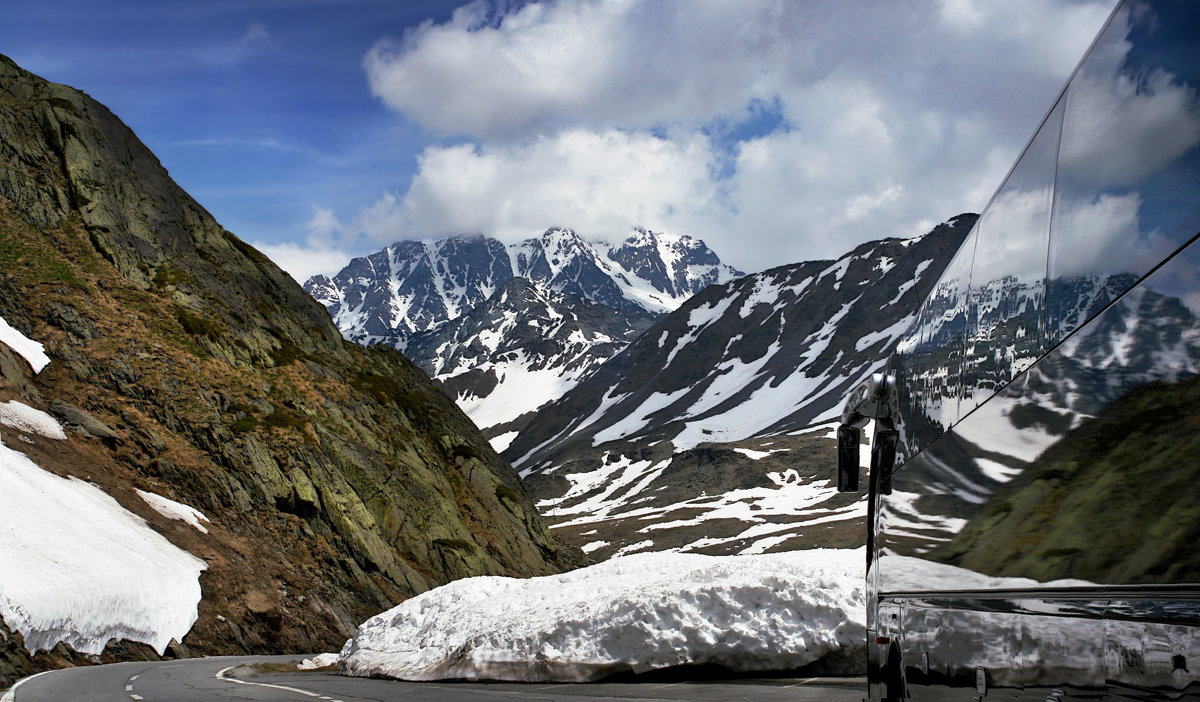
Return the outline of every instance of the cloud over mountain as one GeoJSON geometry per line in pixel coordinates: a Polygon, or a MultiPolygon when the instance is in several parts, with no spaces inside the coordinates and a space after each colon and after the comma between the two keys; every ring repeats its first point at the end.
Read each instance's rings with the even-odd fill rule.
{"type": "Polygon", "coordinates": [[[390,238],[471,231],[516,238],[558,223],[584,232],[620,231],[633,224],[694,233],[731,254],[732,264],[755,271],[780,262],[834,255],[879,233],[914,234],[926,230],[940,213],[981,208],[1112,7],[1108,0],[1024,0],[1000,5],[961,0],[893,2],[649,2],[645,0],[564,0],[513,6],[477,2],[459,9],[447,23],[425,23],[375,45],[363,62],[372,92],[407,120],[443,140],[424,149],[408,191],[395,203],[402,216],[390,238]]]}

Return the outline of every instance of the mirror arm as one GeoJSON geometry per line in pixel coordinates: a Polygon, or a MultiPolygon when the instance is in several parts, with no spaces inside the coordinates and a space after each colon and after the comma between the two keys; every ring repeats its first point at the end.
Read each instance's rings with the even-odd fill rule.
{"type": "MultiPolygon", "coordinates": [[[[840,426],[837,431],[838,447],[838,492],[857,492],[859,488],[859,444],[861,440],[861,430],[872,420],[876,420],[876,437],[881,430],[890,432],[891,453],[894,457],[895,418],[898,410],[898,403],[895,376],[883,373],[875,373],[850,390],[843,407],[840,426]]],[[[872,454],[873,464],[878,460],[875,450],[872,454]]]]}

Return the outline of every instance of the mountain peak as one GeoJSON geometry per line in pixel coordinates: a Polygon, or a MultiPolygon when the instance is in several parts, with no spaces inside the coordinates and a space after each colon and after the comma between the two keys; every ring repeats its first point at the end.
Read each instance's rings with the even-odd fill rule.
{"type": "Polygon", "coordinates": [[[443,242],[447,242],[462,243],[466,244],[479,242],[485,240],[486,237],[481,233],[459,233],[450,235],[437,239],[432,239],[422,240],[430,243],[443,242]]]}
{"type": "Polygon", "coordinates": [[[638,226],[632,228],[630,235],[624,241],[625,245],[641,247],[655,245],[658,243],[658,235],[654,232],[648,229],[638,226]]]}
{"type": "Polygon", "coordinates": [[[585,240],[573,229],[566,227],[556,227],[549,228],[543,232],[540,238],[543,243],[567,241],[572,242],[577,242],[581,244],[586,244],[585,240]]]}
{"type": "Polygon", "coordinates": [[[720,262],[719,258],[699,240],[637,227],[620,247],[587,241],[571,228],[557,225],[519,243],[506,245],[495,239],[476,234],[458,234],[434,240],[397,242],[383,251],[353,260],[334,277],[314,276],[305,283],[305,289],[325,306],[346,338],[359,343],[385,342],[404,351],[411,335],[430,330],[460,316],[492,295],[510,278],[521,277],[540,290],[567,293],[619,311],[658,314],[677,308],[683,301],[708,285],[738,278],[742,273],[720,262]]]}
{"type": "Polygon", "coordinates": [[[538,242],[550,263],[552,268],[556,270],[569,256],[580,255],[594,257],[595,253],[592,246],[573,229],[562,227],[553,227],[545,231],[538,240],[529,240],[538,242]]]}

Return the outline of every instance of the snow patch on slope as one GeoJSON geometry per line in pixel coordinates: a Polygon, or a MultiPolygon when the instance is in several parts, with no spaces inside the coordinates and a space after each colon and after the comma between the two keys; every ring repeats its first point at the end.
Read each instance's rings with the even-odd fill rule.
{"type": "Polygon", "coordinates": [[[15,400],[0,404],[0,424],[28,433],[36,434],[52,439],[63,440],[67,438],[60,423],[54,417],[43,411],[36,409],[15,400]]]}
{"type": "Polygon", "coordinates": [[[97,487],[81,480],[63,478],[43,470],[25,455],[0,444],[0,515],[3,519],[0,542],[0,616],[11,629],[21,632],[28,650],[47,650],[62,641],[82,653],[98,655],[112,638],[144,642],[162,654],[172,639],[182,639],[196,620],[201,591],[198,576],[207,568],[203,561],[176,547],[97,487]]]}
{"type": "Polygon", "coordinates": [[[200,523],[210,521],[204,514],[194,508],[157,494],[137,489],[137,494],[150,506],[161,515],[170,519],[182,521],[192,526],[201,532],[207,534],[209,530],[200,523]]]}
{"type": "Polygon", "coordinates": [[[484,397],[462,396],[456,399],[457,404],[478,427],[487,428],[511,421],[523,414],[536,410],[547,401],[560,397],[580,381],[584,369],[549,368],[541,369],[532,368],[524,362],[526,354],[524,350],[513,360],[487,365],[500,379],[493,391],[484,397]]]}
{"type": "Polygon", "coordinates": [[[507,449],[507,448],[520,432],[514,430],[515,431],[506,432],[490,439],[489,442],[494,450],[498,453],[500,453],[507,449]]]}
{"type": "Polygon", "coordinates": [[[0,341],[24,358],[31,366],[35,374],[40,373],[50,361],[44,350],[43,343],[31,340],[18,330],[9,325],[6,320],[0,317],[0,341]]]}
{"type": "Polygon", "coordinates": [[[719,557],[661,552],[621,557],[561,575],[532,578],[478,577],[456,581],[411,599],[365,622],[342,650],[339,664],[347,674],[359,676],[384,676],[411,680],[488,679],[523,681],[589,681],[620,670],[638,672],[689,664],[717,664],[735,671],[789,670],[826,658],[851,668],[865,663],[864,549],[800,551],[780,554],[719,557]]]}

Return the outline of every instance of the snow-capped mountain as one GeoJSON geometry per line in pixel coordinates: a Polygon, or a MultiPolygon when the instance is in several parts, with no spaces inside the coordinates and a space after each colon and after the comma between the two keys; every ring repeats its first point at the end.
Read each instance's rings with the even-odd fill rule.
{"type": "Polygon", "coordinates": [[[498,241],[481,237],[456,236],[434,241],[401,241],[369,256],[354,259],[333,278],[322,275],[312,277],[304,285],[305,290],[326,307],[338,327],[348,339],[363,344],[383,342],[401,349],[411,334],[433,328],[460,315],[488,297],[514,274],[510,252],[498,241]]]}
{"type": "Polygon", "coordinates": [[[502,284],[496,293],[463,315],[427,332],[419,333],[410,338],[406,352],[412,360],[431,374],[479,426],[491,431],[493,447],[501,448],[516,435],[514,428],[546,402],[560,396],[653,324],[656,317],[642,310],[618,311],[571,294],[546,290],[519,276],[502,284]]]}
{"type": "Polygon", "coordinates": [[[494,294],[504,282],[515,277],[525,278],[542,291],[573,294],[584,300],[621,311],[659,314],[676,309],[682,302],[708,285],[728,281],[742,274],[724,263],[700,241],[684,236],[653,232],[638,228],[619,246],[587,241],[568,228],[550,228],[539,237],[508,245],[484,236],[453,236],[431,241],[402,241],[367,257],[355,259],[333,278],[322,275],[311,277],[303,287],[327,308],[346,338],[364,344],[383,342],[405,351],[410,337],[459,317],[494,294]]]}
{"type": "Polygon", "coordinates": [[[327,308],[345,337],[362,344],[383,342],[402,350],[447,389],[469,416],[502,447],[524,423],[513,421],[554,400],[647,328],[656,316],[674,309],[700,289],[741,276],[696,239],[637,228],[620,246],[586,241],[570,229],[552,228],[537,237],[510,246],[483,236],[455,236],[433,241],[403,241],[365,258],[355,259],[335,277],[315,276],[304,287],[327,308]]]}
{"type": "Polygon", "coordinates": [[[518,468],[543,513],[564,537],[598,556],[664,547],[716,553],[761,552],[798,537],[788,546],[847,546],[861,536],[862,507],[852,496],[837,495],[831,483],[829,433],[847,389],[864,377],[880,369],[977,218],[962,214],[916,240],[889,239],[865,244],[835,261],[816,261],[785,266],[705,289],[662,320],[558,400],[539,411],[503,453],[518,468]]]}

